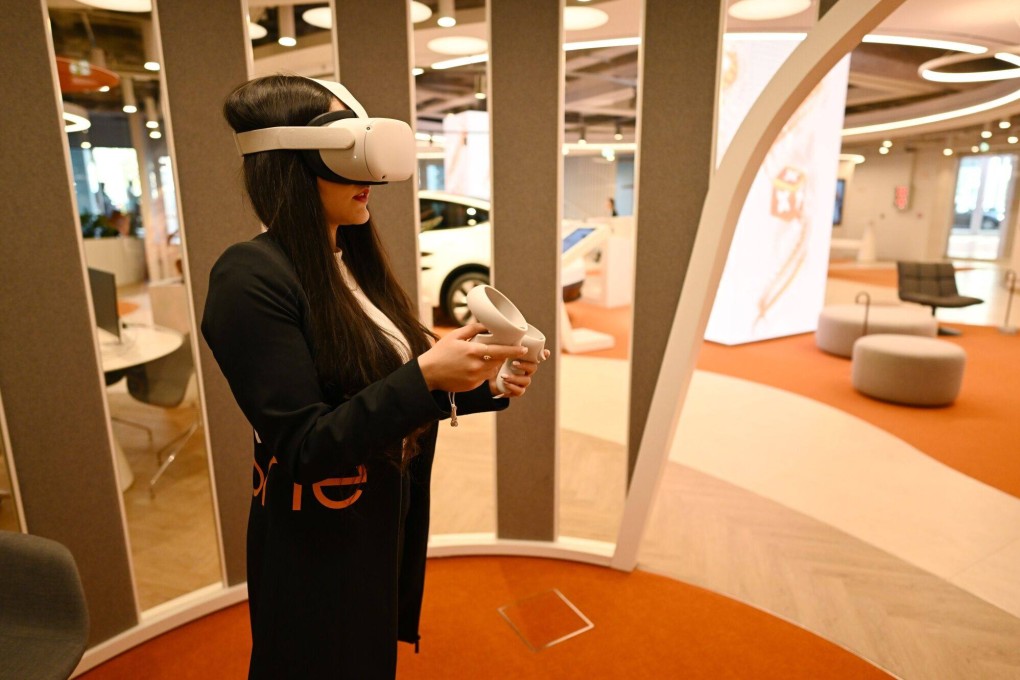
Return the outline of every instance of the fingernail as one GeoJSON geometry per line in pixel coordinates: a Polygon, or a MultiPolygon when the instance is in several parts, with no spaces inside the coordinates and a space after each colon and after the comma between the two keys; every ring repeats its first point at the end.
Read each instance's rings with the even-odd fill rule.
{"type": "Polygon", "coordinates": [[[509,379],[510,376],[506,374],[503,374],[499,377],[501,377],[501,379],[505,380],[509,379]]]}
{"type": "Polygon", "coordinates": [[[515,361],[512,362],[512,366],[516,367],[520,367],[520,362],[515,360],[515,361]]]}

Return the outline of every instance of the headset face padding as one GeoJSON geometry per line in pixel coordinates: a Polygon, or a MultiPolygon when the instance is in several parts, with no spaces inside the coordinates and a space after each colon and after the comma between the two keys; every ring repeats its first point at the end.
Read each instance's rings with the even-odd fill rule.
{"type": "Polygon", "coordinates": [[[331,128],[342,128],[353,134],[354,144],[349,148],[327,148],[303,150],[301,155],[316,175],[328,181],[350,184],[380,184],[407,179],[412,176],[416,164],[414,135],[409,126],[401,121],[383,118],[360,118],[354,111],[343,110],[324,113],[312,119],[307,125],[331,128]]]}

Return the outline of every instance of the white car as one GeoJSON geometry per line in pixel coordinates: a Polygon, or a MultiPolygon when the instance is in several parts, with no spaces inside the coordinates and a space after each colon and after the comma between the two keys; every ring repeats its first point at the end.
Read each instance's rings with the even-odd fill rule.
{"type": "MultiPolygon", "coordinates": [[[[423,303],[431,307],[440,307],[450,319],[461,326],[473,319],[466,305],[466,295],[473,287],[490,282],[491,244],[490,204],[485,200],[433,191],[419,191],[421,230],[419,237],[422,270],[420,295],[423,303]]],[[[579,260],[563,267],[561,274],[565,301],[578,299],[584,279],[585,269],[583,261],[579,260]]]]}

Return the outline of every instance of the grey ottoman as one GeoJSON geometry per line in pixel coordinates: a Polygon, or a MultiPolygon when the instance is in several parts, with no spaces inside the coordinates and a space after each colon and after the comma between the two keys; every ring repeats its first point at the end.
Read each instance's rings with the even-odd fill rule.
{"type": "Polygon", "coordinates": [[[922,406],[939,406],[953,403],[959,392],[967,356],[963,349],[952,343],[931,338],[892,334],[879,334],[862,337],[854,343],[852,357],[852,381],[854,388],[866,395],[890,402],[922,406]]]}
{"type": "MultiPolygon", "coordinates": [[[[825,352],[849,358],[852,353],[854,342],[863,335],[864,305],[850,304],[826,306],[821,312],[815,337],[817,346],[825,352]]],[[[937,336],[937,323],[928,309],[914,305],[871,305],[868,317],[868,334],[899,334],[932,337],[937,336]]]]}

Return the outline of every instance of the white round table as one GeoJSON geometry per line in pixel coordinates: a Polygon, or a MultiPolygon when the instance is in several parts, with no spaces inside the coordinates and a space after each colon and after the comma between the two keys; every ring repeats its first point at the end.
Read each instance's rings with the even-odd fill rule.
{"type": "MultiPolygon", "coordinates": [[[[157,326],[130,325],[122,329],[120,339],[105,330],[98,331],[103,371],[107,374],[144,364],[170,354],[182,345],[184,336],[175,330],[157,326]]],[[[114,438],[114,451],[118,469],[121,491],[125,491],[133,484],[134,475],[115,436],[114,438]]]]}

